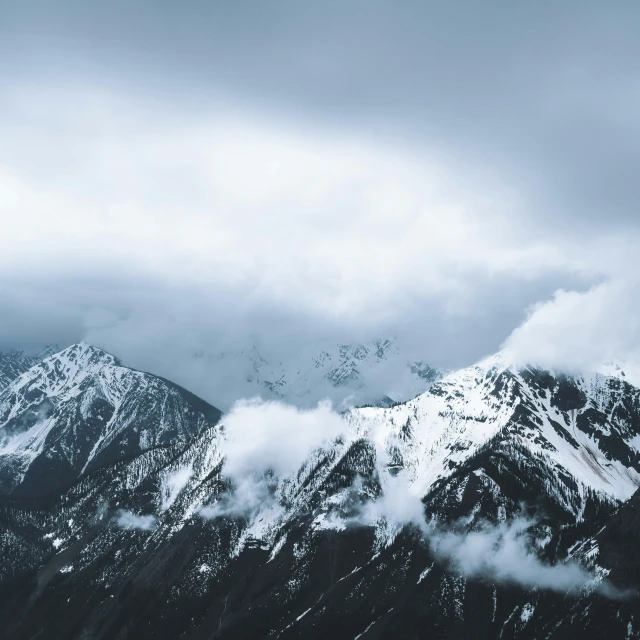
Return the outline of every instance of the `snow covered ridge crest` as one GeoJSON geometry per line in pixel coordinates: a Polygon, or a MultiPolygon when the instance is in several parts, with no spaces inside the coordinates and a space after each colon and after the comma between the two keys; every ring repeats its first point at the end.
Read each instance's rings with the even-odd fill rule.
{"type": "Polygon", "coordinates": [[[179,387],[152,375],[132,370],[121,365],[115,357],[91,345],[79,343],[50,356],[23,373],[0,393],[0,492],[22,491],[38,493],[45,488],[50,491],[71,482],[88,469],[115,461],[161,444],[188,441],[207,426],[218,421],[221,412],[179,387]]]}
{"type": "MultiPolygon", "coordinates": [[[[313,510],[319,528],[341,530],[355,522],[385,520],[392,538],[405,523],[420,522],[421,500],[454,479],[464,468],[486,487],[496,486],[490,471],[475,461],[488,456],[490,465],[498,455],[527,474],[528,466],[545,480],[544,490],[556,506],[580,521],[594,495],[613,504],[628,499],[640,484],[640,391],[616,378],[597,375],[579,378],[555,377],[547,372],[530,369],[519,371],[507,365],[498,357],[449,375],[414,400],[390,408],[372,407],[353,409],[339,416],[325,404],[306,411],[274,401],[240,403],[224,419],[223,437],[213,440],[212,465],[223,463],[217,477],[227,481],[213,497],[199,494],[196,502],[190,502],[185,513],[201,513],[204,517],[245,516],[252,537],[274,542],[287,522],[313,510]],[[356,494],[376,504],[354,515],[352,502],[356,494]],[[345,480],[329,489],[327,483],[337,469],[345,480]]],[[[470,484],[467,478],[454,492],[460,502],[470,484]]],[[[211,466],[200,474],[198,483],[215,469],[211,466]]],[[[191,490],[187,481],[183,487],[187,496],[191,490]]]]}
{"type": "MultiPolygon", "coordinates": [[[[615,500],[626,500],[640,483],[640,438],[637,389],[627,383],[620,369],[610,369],[616,376],[597,374],[570,377],[512,365],[503,351],[472,366],[447,375],[414,399],[394,406],[353,409],[342,415],[345,443],[366,440],[374,444],[378,455],[393,474],[402,471],[414,493],[422,496],[495,438],[526,448],[533,455],[539,456],[555,471],[571,477],[581,489],[593,489],[615,500]]],[[[220,417],[219,412],[186,391],[159,378],[123,367],[112,355],[83,342],[56,353],[19,376],[0,395],[0,488],[10,492],[27,479],[56,471],[66,483],[93,467],[166,443],[187,442],[220,417]]],[[[385,343],[378,346],[380,358],[394,345],[385,343]]],[[[367,359],[369,351],[360,351],[360,358],[367,359]]]]}
{"type": "Polygon", "coordinates": [[[448,375],[423,394],[406,403],[389,408],[364,408],[350,411],[345,417],[355,432],[376,442],[378,449],[386,451],[396,469],[404,469],[417,487],[417,494],[424,495],[435,482],[450,475],[466,460],[491,441],[497,439],[524,447],[533,455],[539,456],[556,473],[568,475],[578,483],[579,491],[590,488],[617,500],[627,500],[640,485],[640,391],[626,382],[623,376],[608,376],[597,373],[580,376],[555,375],[529,367],[521,368],[511,365],[503,352],[472,366],[448,375]]]}

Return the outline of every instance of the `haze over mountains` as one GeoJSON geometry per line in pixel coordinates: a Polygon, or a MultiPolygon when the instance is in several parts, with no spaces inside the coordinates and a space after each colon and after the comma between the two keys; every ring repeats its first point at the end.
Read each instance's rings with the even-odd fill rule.
{"type": "MultiPolygon", "coordinates": [[[[340,344],[309,344],[297,351],[282,354],[273,348],[258,347],[254,344],[215,352],[199,350],[192,353],[187,381],[197,379],[198,389],[224,410],[228,410],[236,400],[258,396],[268,399],[285,400],[293,405],[310,407],[325,399],[342,408],[370,403],[376,404],[397,402],[413,398],[442,376],[442,372],[421,361],[413,359],[399,347],[395,338],[386,338],[364,343],[340,344]]],[[[16,351],[0,354],[0,391],[20,374],[55,351],[56,347],[46,347],[32,356],[16,351]]],[[[165,363],[162,369],[171,369],[171,365],[165,363]]]]}
{"type": "Polygon", "coordinates": [[[426,391],[405,403],[349,409],[339,415],[326,404],[297,408],[280,400],[243,401],[225,415],[187,391],[160,378],[123,367],[112,355],[84,343],[47,357],[18,376],[2,392],[0,533],[6,553],[0,577],[2,631],[6,637],[84,638],[143,637],[155,638],[338,637],[514,637],[518,638],[629,637],[638,630],[637,490],[640,483],[640,390],[628,384],[622,375],[587,374],[570,377],[533,368],[515,369],[501,354],[428,383],[426,391]]]}
{"type": "Polygon", "coordinates": [[[244,349],[213,354],[201,351],[193,354],[203,365],[198,369],[203,377],[219,390],[219,404],[227,410],[235,400],[257,395],[270,399],[284,400],[297,406],[313,406],[320,400],[329,399],[338,407],[344,408],[370,403],[390,403],[412,399],[443,375],[423,361],[416,361],[400,350],[395,340],[386,338],[363,344],[359,343],[324,346],[308,345],[284,358],[253,345],[244,349]]]}
{"type": "Polygon", "coordinates": [[[11,640],[232,640],[261,639],[410,640],[633,640],[640,637],[640,180],[640,3],[366,0],[122,1],[32,0],[0,4],[0,638],[11,640]]]}

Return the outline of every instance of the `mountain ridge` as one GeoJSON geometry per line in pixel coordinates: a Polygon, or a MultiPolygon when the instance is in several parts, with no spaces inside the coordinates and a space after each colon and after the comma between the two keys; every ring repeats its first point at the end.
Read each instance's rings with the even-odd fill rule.
{"type": "Polygon", "coordinates": [[[168,384],[155,376],[126,368],[111,354],[85,343],[79,343],[46,358],[23,373],[0,393],[0,477],[4,491],[20,490],[31,484],[38,485],[37,477],[55,474],[69,482],[84,472],[97,461],[111,461],[137,450],[143,450],[153,444],[171,439],[186,441],[195,435],[209,419],[219,419],[221,413],[198,398],[197,409],[192,404],[197,397],[172,383],[168,384]],[[147,415],[142,415],[138,406],[146,404],[147,415]],[[155,420],[159,422],[150,429],[144,426],[155,420]]]}
{"type": "MultiPolygon", "coordinates": [[[[637,456],[640,428],[640,390],[618,377],[557,375],[534,368],[515,370],[499,355],[448,375],[411,400],[392,407],[350,408],[341,415],[342,434],[316,446],[284,476],[251,467],[246,476],[227,476],[231,417],[206,426],[190,439],[175,439],[90,468],[70,484],[38,499],[17,495],[0,496],[0,533],[12,559],[0,573],[0,620],[10,611],[21,611],[4,630],[8,637],[52,637],[229,638],[420,637],[457,638],[620,637],[640,631],[632,594],[640,582],[602,532],[628,531],[624,548],[631,554],[640,472],[637,456]],[[480,575],[464,564],[464,544],[485,535],[502,550],[507,542],[513,547],[506,580],[490,551],[480,575]],[[525,577],[539,575],[577,575],[578,585],[564,590],[525,577]],[[592,627],[572,619],[582,604],[592,627]],[[462,544],[443,555],[443,539],[462,544]],[[247,501],[246,488],[257,491],[258,501],[247,501]]],[[[81,406],[81,394],[70,399],[81,406]]]]}

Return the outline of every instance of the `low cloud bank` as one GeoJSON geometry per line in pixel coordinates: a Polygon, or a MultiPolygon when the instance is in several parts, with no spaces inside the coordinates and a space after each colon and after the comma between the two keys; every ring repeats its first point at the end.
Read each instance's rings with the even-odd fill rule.
{"type": "Polygon", "coordinates": [[[231,490],[221,496],[215,504],[203,507],[199,512],[201,516],[210,519],[223,516],[245,516],[270,507],[277,503],[274,495],[278,478],[286,477],[298,470],[311,453],[316,449],[330,444],[343,433],[345,425],[339,414],[333,411],[330,401],[322,401],[314,409],[304,410],[277,401],[264,401],[259,398],[237,402],[223,421],[227,439],[224,445],[225,462],[222,473],[231,483],[231,490]]]}
{"type": "Polygon", "coordinates": [[[594,581],[595,577],[574,562],[552,565],[542,563],[533,550],[530,538],[526,531],[536,523],[523,518],[517,518],[511,521],[494,525],[486,523],[478,530],[464,533],[443,529],[437,529],[428,536],[432,547],[437,558],[450,564],[453,569],[469,577],[483,577],[497,582],[517,584],[526,588],[538,587],[563,592],[574,592],[594,581]]]}
{"type": "Polygon", "coordinates": [[[512,332],[502,346],[513,363],[521,365],[531,364],[570,373],[596,371],[603,365],[619,362],[632,370],[640,369],[640,286],[633,280],[610,280],[583,292],[558,290],[550,300],[537,304],[530,308],[528,316],[524,323],[512,332]]]}
{"type": "Polygon", "coordinates": [[[137,515],[130,511],[126,510],[120,510],[115,518],[116,525],[125,530],[132,530],[151,531],[155,529],[157,524],[157,518],[153,515],[137,515]]]}
{"type": "Polygon", "coordinates": [[[624,599],[638,595],[636,591],[618,589],[610,583],[593,574],[576,562],[570,561],[552,565],[541,561],[537,554],[529,532],[536,522],[520,516],[510,521],[497,524],[484,523],[477,531],[459,532],[436,527],[429,537],[433,552],[438,559],[449,564],[453,569],[466,576],[484,578],[498,583],[515,584],[528,589],[538,588],[565,593],[575,593],[585,588],[589,588],[610,599],[624,599]]]}
{"type": "Polygon", "coordinates": [[[169,508],[173,503],[182,489],[184,489],[194,473],[189,465],[175,470],[168,475],[162,484],[163,501],[161,507],[163,511],[169,508]]]}
{"type": "MultiPolygon", "coordinates": [[[[387,468],[389,441],[372,433],[382,493],[374,499],[366,499],[358,508],[357,514],[342,519],[348,524],[370,526],[383,520],[398,527],[413,526],[420,531],[437,559],[461,574],[470,577],[479,577],[499,583],[514,584],[527,588],[538,588],[570,593],[589,587],[610,598],[619,598],[627,596],[574,562],[551,565],[539,560],[529,532],[536,522],[523,517],[495,525],[486,522],[474,531],[465,531],[427,521],[423,503],[406,472],[391,476],[387,468]]],[[[277,492],[280,480],[296,472],[314,450],[329,445],[343,434],[345,424],[328,402],[320,403],[315,409],[303,410],[278,402],[267,402],[256,399],[236,404],[224,422],[227,436],[223,474],[229,481],[231,489],[218,497],[215,503],[201,509],[199,513],[205,518],[248,516],[255,517],[269,509],[280,508],[277,492]]],[[[363,480],[358,477],[351,490],[363,496],[363,480]]]]}
{"type": "Polygon", "coordinates": [[[637,591],[619,589],[593,574],[576,562],[572,561],[551,565],[542,561],[537,555],[530,532],[536,521],[522,517],[517,517],[510,521],[497,524],[485,522],[475,531],[460,531],[453,527],[445,527],[437,523],[427,522],[421,500],[412,494],[410,484],[403,477],[391,478],[383,483],[383,495],[365,504],[352,522],[360,524],[373,524],[381,518],[398,526],[415,526],[422,532],[436,558],[464,576],[485,579],[498,583],[518,585],[528,589],[537,588],[567,593],[575,593],[587,587],[610,599],[624,599],[638,595],[637,591]]]}
{"type": "Polygon", "coordinates": [[[266,476],[256,477],[250,475],[236,481],[231,491],[220,496],[216,503],[204,507],[199,510],[200,516],[206,519],[214,519],[220,517],[237,517],[250,516],[258,512],[275,506],[277,502],[274,496],[276,482],[266,476]]]}
{"type": "Polygon", "coordinates": [[[537,588],[567,593],[575,593],[587,587],[610,599],[624,599],[639,595],[636,591],[622,590],[593,574],[576,562],[570,561],[553,565],[543,562],[537,555],[530,531],[537,522],[519,516],[510,521],[497,524],[485,522],[476,530],[469,531],[456,530],[456,526],[446,527],[434,522],[427,522],[421,500],[412,494],[410,484],[400,476],[383,482],[383,495],[362,505],[358,515],[349,519],[350,524],[370,526],[382,519],[397,526],[413,526],[420,530],[436,558],[459,574],[472,578],[480,578],[503,584],[515,584],[527,589],[537,588]]]}

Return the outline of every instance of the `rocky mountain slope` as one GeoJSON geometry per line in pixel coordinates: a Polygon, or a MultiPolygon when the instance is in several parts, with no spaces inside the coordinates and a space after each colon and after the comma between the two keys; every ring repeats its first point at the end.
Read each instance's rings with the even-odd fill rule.
{"type": "Polygon", "coordinates": [[[26,355],[20,351],[11,351],[13,352],[0,353],[0,390],[4,389],[7,385],[25,371],[39,362],[37,359],[26,355]]]}
{"type": "MultiPolygon", "coordinates": [[[[255,466],[231,473],[234,420],[200,422],[190,437],[166,437],[162,420],[148,422],[156,445],[143,447],[137,434],[127,455],[105,456],[99,465],[85,454],[77,481],[30,497],[17,490],[0,497],[0,534],[6,559],[0,567],[0,627],[7,638],[422,638],[633,638],[640,630],[636,541],[640,476],[640,391],[618,375],[561,376],[533,369],[515,370],[499,356],[449,375],[406,404],[350,410],[341,416],[342,432],[328,442],[320,442],[295,465],[295,472],[279,474],[255,466]]],[[[75,370],[64,357],[65,384],[55,383],[57,367],[25,374],[10,387],[28,393],[30,379],[54,401],[80,410],[89,401],[82,381],[108,395],[98,381],[120,379],[95,371],[119,366],[106,354],[82,345],[74,349],[75,370]],[[54,395],[61,386],[83,391],[54,395]]],[[[130,415],[149,405],[149,387],[129,387],[130,415]]],[[[118,433],[138,433],[133,420],[118,433]]],[[[22,395],[13,407],[31,407],[22,395]]]]}
{"type": "Polygon", "coordinates": [[[0,491],[39,494],[67,485],[92,469],[168,443],[186,442],[219,419],[220,412],[188,392],[165,380],[121,366],[114,357],[92,346],[79,343],[47,358],[19,376],[0,393],[0,491]]]}
{"type": "Polygon", "coordinates": [[[47,346],[36,353],[30,354],[23,351],[18,351],[0,352],[0,392],[20,375],[43,360],[59,350],[54,346],[47,346]]]}

